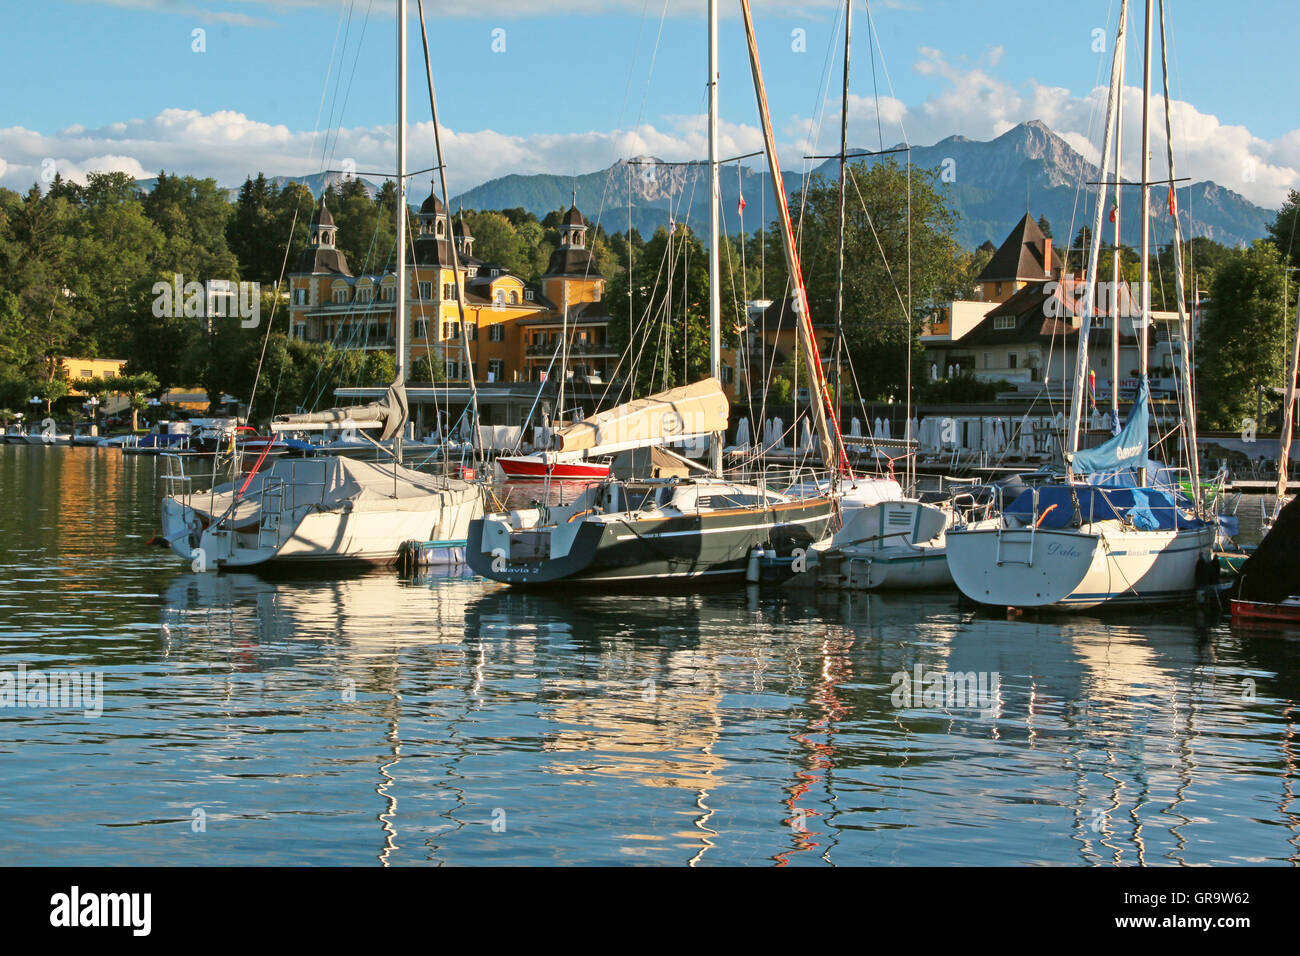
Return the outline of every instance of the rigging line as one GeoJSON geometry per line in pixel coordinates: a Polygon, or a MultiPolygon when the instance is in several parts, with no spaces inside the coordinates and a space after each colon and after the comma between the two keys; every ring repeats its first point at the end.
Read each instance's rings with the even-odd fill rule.
{"type": "Polygon", "coordinates": [[[351,72],[344,93],[343,102],[339,111],[339,118],[340,128],[336,132],[331,156],[337,147],[343,119],[353,86],[365,34],[374,0],[369,0],[365,14],[362,20],[360,36],[359,36],[351,72]]]}
{"type": "Polygon", "coordinates": [[[855,176],[851,170],[846,170],[862,207],[884,265],[889,276],[892,287],[910,331],[910,314],[892,270],[880,239],[875,227],[873,219],[858,185],[855,176]]]}
{"type": "MultiPolygon", "coordinates": [[[[616,124],[616,128],[621,128],[625,114],[637,55],[639,51],[640,41],[645,22],[645,16],[650,0],[645,0],[633,48],[633,58],[628,70],[628,77],[616,124]]],[[[607,172],[603,182],[601,197],[592,234],[592,246],[594,247],[614,174],[615,164],[607,172]]],[[[667,2],[661,17],[659,31],[652,56],[650,75],[648,75],[636,124],[638,128],[644,112],[645,98],[647,94],[652,73],[654,56],[657,52],[667,8],[667,2]]],[[[629,196],[629,226],[628,237],[630,243],[630,200],[629,196]]],[[[588,259],[588,275],[592,262],[592,258],[588,259]]]]}
{"type": "MultiPolygon", "coordinates": [[[[335,75],[335,86],[330,101],[330,108],[327,125],[327,130],[333,130],[336,110],[339,98],[339,87],[342,80],[343,58],[345,57],[352,19],[355,8],[355,0],[351,0],[349,4],[347,18],[344,30],[343,47],[339,54],[340,62],[339,72],[335,75]]],[[[324,169],[329,157],[334,154],[328,134],[322,152],[322,169],[324,169]]],[[[337,144],[337,130],[334,137],[334,143],[337,144]]]]}
{"type": "MultiPolygon", "coordinates": [[[[482,464],[482,441],[479,426],[480,417],[478,393],[475,381],[475,372],[468,343],[464,277],[460,268],[453,229],[447,243],[457,294],[457,306],[460,329],[461,353],[466,361],[468,382],[474,415],[471,436],[472,455],[477,466],[482,464]]],[[[432,69],[423,8],[423,0],[416,0],[419,17],[434,135],[435,150],[443,196],[442,201],[445,210],[450,210],[444,157],[442,147],[432,69]]]]}
{"type": "MultiPolygon", "coordinates": [[[[871,70],[873,91],[878,137],[879,149],[883,152],[885,148],[883,137],[883,129],[880,111],[880,101],[877,81],[875,59],[875,45],[871,39],[873,32],[869,27],[869,40],[868,44],[871,60],[871,70]]],[[[865,5],[868,19],[870,23],[870,1],[866,0],[865,5]]],[[[842,109],[847,113],[848,106],[846,94],[846,102],[842,104],[842,109]]]]}

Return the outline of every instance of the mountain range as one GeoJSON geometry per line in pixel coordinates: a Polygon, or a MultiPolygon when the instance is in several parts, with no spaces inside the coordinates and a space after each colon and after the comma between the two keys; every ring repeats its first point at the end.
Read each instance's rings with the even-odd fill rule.
{"type": "MultiPolygon", "coordinates": [[[[1046,216],[1058,241],[1072,239],[1083,225],[1091,224],[1084,184],[1098,181],[1100,170],[1042,122],[1030,120],[987,142],[954,135],[929,146],[911,148],[913,165],[945,172],[940,182],[958,216],[956,241],[970,250],[988,240],[998,246],[1023,215],[1046,216]]],[[[540,218],[575,201],[589,222],[600,222],[608,232],[624,231],[631,225],[647,237],[673,220],[690,224],[700,233],[707,224],[708,163],[671,164],[645,156],[616,162],[608,168],[576,176],[514,174],[496,178],[453,197],[450,207],[483,210],[522,207],[540,218]]],[[[1185,235],[1206,237],[1233,247],[1264,236],[1276,213],[1211,180],[1181,186],[1177,196],[1185,235]]],[[[774,195],[767,172],[730,163],[721,170],[723,230],[733,235],[742,229],[737,203],[745,196],[743,228],[750,232],[774,218],[774,195]]],[[[316,197],[345,178],[345,172],[332,170],[306,176],[270,178],[278,188],[292,181],[305,184],[316,197]]],[[[1166,190],[1155,186],[1152,192],[1153,239],[1159,244],[1169,239],[1166,190]]],[[[1134,247],[1139,243],[1139,217],[1133,214],[1135,190],[1125,190],[1122,220],[1123,240],[1134,247]]],[[[795,203],[805,180],[800,172],[783,172],[785,186],[795,203]]],[[[830,158],[807,174],[837,180],[838,161],[830,158]]],[[[887,160],[905,161],[904,153],[853,160],[870,164],[887,160]]],[[[360,179],[373,197],[379,185],[364,177],[360,179]]],[[[416,206],[426,195],[412,191],[410,201],[416,206]]],[[[150,189],[156,180],[138,180],[141,189],[150,189]]],[[[239,187],[229,188],[232,201],[239,187]]]]}
{"type": "MultiPolygon", "coordinates": [[[[1071,237],[1090,220],[1086,195],[1079,184],[1099,181],[1099,169],[1042,122],[1030,120],[987,142],[954,135],[931,146],[911,148],[913,165],[948,172],[939,187],[948,191],[952,208],[959,214],[956,239],[966,249],[990,241],[997,247],[1026,211],[1047,217],[1058,240],[1071,237]]],[[[619,161],[608,168],[574,177],[549,174],[510,175],[491,180],[452,198],[452,208],[495,209],[522,207],[540,217],[571,202],[575,190],[579,207],[590,221],[599,220],[609,232],[622,231],[630,224],[647,236],[671,219],[693,224],[699,232],[707,221],[707,164],[666,164],[648,156],[619,161]]],[[[1178,189],[1178,206],[1185,235],[1207,237],[1231,247],[1263,237],[1275,213],[1212,181],[1191,183],[1178,189]]],[[[774,217],[773,195],[767,174],[745,166],[727,165],[721,172],[723,227],[727,233],[739,232],[738,199],[745,195],[744,228],[750,232],[758,227],[760,216],[770,222],[774,217]]],[[[1156,242],[1168,241],[1167,193],[1157,186],[1152,191],[1153,235],[1156,242]]],[[[1139,242],[1139,218],[1132,213],[1137,192],[1126,189],[1121,224],[1123,241],[1135,245],[1139,242]]],[[[831,158],[813,169],[809,175],[838,179],[838,161],[831,158]]],[[[788,192],[796,201],[805,177],[788,171],[782,174],[788,192]]],[[[855,161],[869,164],[885,161],[886,157],[868,157],[855,161]]],[[[905,161],[905,154],[895,153],[895,161],[905,161]]]]}

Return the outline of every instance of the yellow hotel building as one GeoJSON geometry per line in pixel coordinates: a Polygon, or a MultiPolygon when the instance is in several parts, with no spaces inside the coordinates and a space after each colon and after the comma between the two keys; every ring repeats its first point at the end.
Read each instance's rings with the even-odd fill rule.
{"type": "MultiPolygon", "coordinates": [[[[607,381],[619,354],[608,344],[610,318],[601,304],[607,279],[596,271],[586,239],[587,225],[575,205],[566,213],[561,229],[561,243],[538,282],[530,282],[473,254],[473,236],[460,224],[453,225],[441,201],[431,194],[417,212],[418,232],[408,251],[407,326],[410,334],[409,359],[413,363],[425,357],[440,365],[448,382],[465,381],[471,372],[476,381],[503,383],[538,381],[549,366],[556,347],[565,306],[569,307],[571,354],[568,373],[573,381],[595,384],[607,381]],[[465,317],[469,356],[464,355],[452,259],[452,242],[465,291],[465,317]]],[[[290,276],[290,335],[309,342],[331,342],[338,348],[396,352],[396,274],[353,275],[337,245],[337,227],[323,199],[310,225],[309,244],[290,276]]]]}

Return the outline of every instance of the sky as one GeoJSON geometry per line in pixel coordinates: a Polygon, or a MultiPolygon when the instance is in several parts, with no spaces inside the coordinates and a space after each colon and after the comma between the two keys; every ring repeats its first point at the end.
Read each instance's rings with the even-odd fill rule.
{"type": "MultiPolygon", "coordinates": [[[[0,89],[0,185],[22,191],[59,173],[79,181],[92,170],[123,170],[143,179],[164,169],[237,186],[249,174],[300,175],[340,168],[379,173],[394,169],[397,0],[0,0],[0,89]]],[[[673,162],[707,156],[705,0],[424,0],[451,193],[509,173],[581,174],[604,168],[620,158],[649,155],[673,162]]],[[[857,0],[853,6],[849,137],[855,146],[929,145],[951,135],[987,140],[1026,120],[1040,119],[1096,161],[1120,0],[857,0]]],[[[1213,180],[1273,209],[1300,183],[1300,118],[1290,104],[1298,22],[1295,0],[1166,0],[1177,175],[1213,180]]],[[[784,169],[807,169],[806,155],[838,149],[844,0],[753,0],[760,54],[784,169]]],[[[759,150],[761,144],[738,1],[721,0],[720,99],[723,157],[759,150]]],[[[415,0],[409,0],[409,169],[433,165],[433,134],[415,0]]],[[[1125,97],[1125,177],[1138,176],[1141,93],[1141,2],[1131,4],[1125,97]]],[[[1155,169],[1164,176],[1163,108],[1153,113],[1155,169]]],[[[1153,89],[1161,85],[1157,43],[1153,89]]]]}

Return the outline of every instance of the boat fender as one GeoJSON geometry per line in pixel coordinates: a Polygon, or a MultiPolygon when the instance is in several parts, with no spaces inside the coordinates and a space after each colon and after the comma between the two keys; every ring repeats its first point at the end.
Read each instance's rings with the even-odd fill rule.
{"type": "Polygon", "coordinates": [[[765,556],[765,551],[761,545],[752,548],[749,554],[746,572],[746,579],[747,583],[755,584],[759,583],[761,574],[760,570],[761,562],[765,556]]]}

